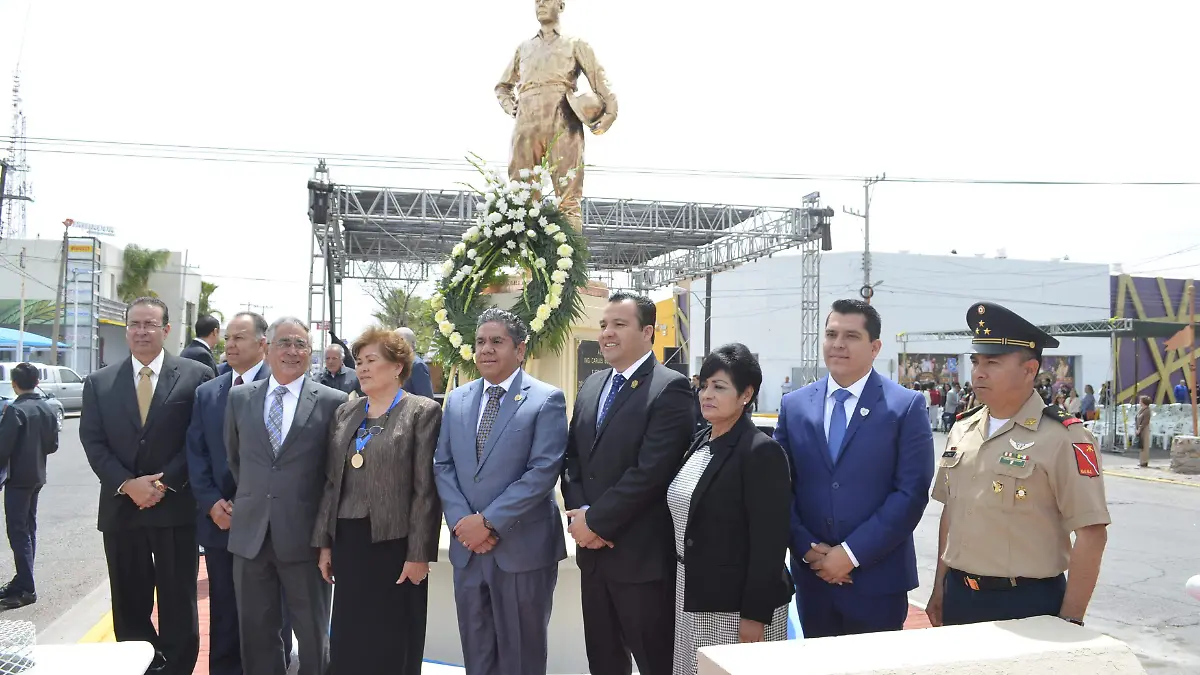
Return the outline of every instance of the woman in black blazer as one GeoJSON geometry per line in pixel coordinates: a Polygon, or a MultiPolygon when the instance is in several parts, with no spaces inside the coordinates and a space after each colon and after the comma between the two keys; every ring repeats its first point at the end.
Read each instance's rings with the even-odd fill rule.
{"type": "Polygon", "coordinates": [[[787,639],[787,613],[794,586],[784,560],[789,540],[792,495],[789,462],[780,445],[756,428],[748,414],[762,381],[761,369],[747,347],[735,343],[719,348],[706,357],[701,370],[700,410],[711,426],[696,437],[667,493],[673,521],[677,564],[674,675],[695,675],[698,649],[706,646],[787,639]]]}

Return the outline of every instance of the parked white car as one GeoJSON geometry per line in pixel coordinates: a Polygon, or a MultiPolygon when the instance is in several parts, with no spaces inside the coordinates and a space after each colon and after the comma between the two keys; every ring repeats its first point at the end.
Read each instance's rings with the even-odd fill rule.
{"type": "MultiPolygon", "coordinates": [[[[47,396],[52,397],[60,402],[65,411],[72,412],[81,411],[82,405],[83,378],[71,369],[64,366],[55,366],[39,363],[31,363],[39,369],[40,388],[47,396]]],[[[11,370],[18,362],[0,363],[0,381],[11,382],[11,370]]]]}

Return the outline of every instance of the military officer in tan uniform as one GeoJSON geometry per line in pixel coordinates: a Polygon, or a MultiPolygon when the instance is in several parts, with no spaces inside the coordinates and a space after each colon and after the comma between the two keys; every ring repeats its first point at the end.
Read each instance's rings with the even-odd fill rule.
{"type": "Polygon", "coordinates": [[[939,533],[939,559],[935,586],[926,611],[933,626],[951,625],[1052,615],[1080,625],[1096,584],[1110,521],[1096,441],[1080,422],[1058,406],[1047,407],[1033,388],[1044,348],[1057,348],[1058,341],[1021,317],[999,305],[985,302],[971,305],[966,319],[973,333],[972,383],[981,405],[960,415],[940,456],[932,497],[944,504],[939,533]]]}

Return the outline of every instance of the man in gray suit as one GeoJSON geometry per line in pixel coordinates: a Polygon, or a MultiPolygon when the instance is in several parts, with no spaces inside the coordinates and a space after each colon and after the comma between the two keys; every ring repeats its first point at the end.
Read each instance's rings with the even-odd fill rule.
{"type": "Polygon", "coordinates": [[[568,428],[564,392],[527,375],[522,369],[528,331],[521,319],[503,310],[492,308],[480,315],[476,335],[476,363],[483,377],[453,391],[448,398],[435,456],[435,477],[446,518],[456,540],[450,547],[459,625],[466,669],[472,675],[544,675],[547,667],[547,635],[559,562],[566,557],[562,519],[553,493],[566,449],[568,428]]]}
{"type": "Polygon", "coordinates": [[[328,626],[332,596],[317,567],[318,550],[309,545],[324,485],[328,433],[336,410],[348,396],[305,377],[311,357],[311,342],[305,322],[289,316],[275,321],[267,331],[270,378],[230,389],[224,434],[230,471],[237,486],[227,550],[234,555],[233,569],[240,628],[243,669],[255,675],[285,675],[285,655],[280,633],[283,623],[281,589],[299,646],[299,675],[323,675],[328,665],[328,626]]]}

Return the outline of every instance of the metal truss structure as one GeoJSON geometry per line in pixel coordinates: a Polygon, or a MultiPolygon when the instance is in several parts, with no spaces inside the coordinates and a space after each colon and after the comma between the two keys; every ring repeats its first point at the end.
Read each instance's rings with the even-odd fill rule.
{"type": "MultiPolygon", "coordinates": [[[[817,380],[821,363],[820,355],[821,335],[820,278],[820,264],[821,242],[820,238],[807,238],[802,246],[802,272],[800,305],[801,315],[800,375],[801,379],[795,383],[797,387],[817,380]]],[[[821,222],[823,214],[819,206],[820,193],[812,193],[804,197],[804,218],[810,222],[805,223],[808,230],[824,231],[826,225],[821,222]]]]}
{"type": "MultiPolygon", "coordinates": [[[[802,295],[815,306],[819,301],[819,258],[821,238],[827,238],[832,209],[815,209],[815,200],[805,200],[805,209],[617,199],[585,198],[581,204],[583,232],[589,243],[591,277],[612,280],[616,274],[626,277],[630,286],[643,291],[718,272],[789,248],[804,247],[806,283],[802,295]]],[[[318,328],[338,330],[341,313],[341,286],[344,279],[381,280],[429,277],[430,267],[441,264],[478,216],[483,204],[476,193],[463,190],[416,190],[343,186],[330,182],[328,169],[322,160],[308,185],[313,238],[310,277],[309,321],[318,328]]]]}

